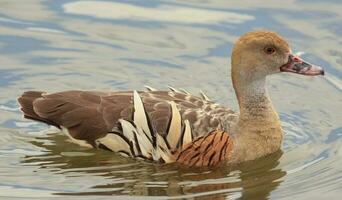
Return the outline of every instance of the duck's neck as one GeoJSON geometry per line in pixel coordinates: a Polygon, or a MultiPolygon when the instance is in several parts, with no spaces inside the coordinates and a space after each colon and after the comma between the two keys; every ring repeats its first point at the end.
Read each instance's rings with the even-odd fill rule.
{"type": "Polygon", "coordinates": [[[261,77],[263,78],[258,78],[246,81],[240,81],[240,84],[234,86],[237,96],[239,104],[240,112],[240,120],[248,122],[265,123],[276,120],[278,120],[278,116],[273,106],[269,97],[268,92],[266,88],[266,77],[261,77]]]}
{"type": "Polygon", "coordinates": [[[242,155],[235,156],[238,159],[243,159],[236,162],[250,160],[267,155],[276,151],[280,148],[282,137],[282,132],[278,115],[274,109],[270,99],[265,85],[266,83],[266,77],[261,77],[263,78],[248,79],[248,81],[233,79],[233,83],[239,103],[240,111],[240,115],[235,128],[235,142],[237,145],[237,152],[242,155]]]}
{"type": "MultiPolygon", "coordinates": [[[[266,76],[262,77],[236,80],[234,80],[234,87],[239,104],[240,109],[240,113],[238,126],[241,128],[248,128],[248,132],[255,130],[255,132],[266,131],[266,129],[273,128],[277,126],[280,127],[279,118],[277,113],[274,109],[266,88],[266,76]]],[[[246,134],[245,132],[240,134],[246,134]]]]}

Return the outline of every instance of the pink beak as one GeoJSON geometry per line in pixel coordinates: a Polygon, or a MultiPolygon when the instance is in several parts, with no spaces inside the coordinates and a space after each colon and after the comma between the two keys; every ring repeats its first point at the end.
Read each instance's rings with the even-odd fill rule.
{"type": "Polygon", "coordinates": [[[290,54],[289,57],[289,61],[285,64],[280,67],[280,71],[283,72],[290,72],[305,75],[311,76],[320,75],[324,75],[324,69],[319,66],[314,65],[307,62],[303,60],[298,56],[297,56],[290,54]]]}

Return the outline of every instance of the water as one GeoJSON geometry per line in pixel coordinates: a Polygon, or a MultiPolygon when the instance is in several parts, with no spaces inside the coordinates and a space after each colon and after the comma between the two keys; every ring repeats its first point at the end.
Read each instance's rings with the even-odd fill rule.
{"type": "Polygon", "coordinates": [[[54,1],[28,0],[24,1],[0,0],[0,180],[0,198],[63,199],[67,198],[82,199],[120,199],[124,197],[128,199],[166,199],[170,198],[178,199],[339,199],[342,192],[342,125],[342,70],[342,39],[342,5],[340,1],[315,1],[299,0],[266,2],[262,1],[167,1],[54,1]],[[73,144],[57,130],[42,124],[22,119],[15,100],[25,90],[42,90],[50,92],[73,89],[96,90],[113,90],[142,89],[145,84],[164,90],[167,85],[184,88],[196,93],[202,90],[218,102],[237,110],[237,105],[229,78],[230,73],[229,56],[233,41],[241,34],[254,28],[264,28],[277,31],[289,41],[294,51],[301,52],[306,60],[325,67],[326,77],[307,77],[290,74],[272,75],[268,84],[272,99],[280,115],[285,133],[282,151],[269,157],[234,167],[223,166],[217,169],[189,169],[171,165],[161,165],[124,158],[105,151],[85,149],[73,144]]]}

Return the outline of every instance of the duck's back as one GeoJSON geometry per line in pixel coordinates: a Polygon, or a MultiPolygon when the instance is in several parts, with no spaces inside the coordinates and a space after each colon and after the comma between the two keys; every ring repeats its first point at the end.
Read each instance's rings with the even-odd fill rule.
{"type": "Polygon", "coordinates": [[[225,131],[229,131],[229,124],[230,118],[235,116],[231,110],[218,105],[203,97],[197,97],[185,92],[173,91],[160,91],[134,92],[130,91],[118,92],[70,91],[50,94],[30,91],[32,92],[25,92],[18,100],[26,118],[37,120],[59,127],[75,141],[81,145],[107,149],[134,157],[134,152],[141,151],[141,149],[136,149],[133,143],[146,142],[155,143],[155,138],[159,135],[166,139],[167,146],[180,146],[183,141],[178,138],[189,141],[217,129],[225,131]]]}

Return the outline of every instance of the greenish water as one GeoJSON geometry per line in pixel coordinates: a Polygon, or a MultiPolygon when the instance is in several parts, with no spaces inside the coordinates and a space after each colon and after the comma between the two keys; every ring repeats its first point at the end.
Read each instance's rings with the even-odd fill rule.
{"type": "Polygon", "coordinates": [[[215,0],[201,1],[78,1],[27,0],[22,1],[0,0],[0,195],[1,199],[170,199],[339,199],[342,194],[342,73],[341,69],[342,61],[342,2],[334,0],[324,1],[293,0],[287,1],[236,1],[232,2],[215,0]],[[303,53],[302,57],[308,61],[325,67],[326,77],[307,77],[290,74],[280,74],[270,77],[268,85],[273,102],[280,115],[285,133],[282,151],[275,155],[232,168],[225,166],[215,169],[188,169],[170,165],[161,165],[124,158],[102,150],[89,150],[73,144],[57,130],[40,123],[22,119],[15,100],[25,90],[42,90],[50,92],[73,89],[94,90],[115,90],[142,89],[145,84],[165,90],[167,85],[183,88],[196,93],[202,90],[218,102],[237,110],[237,105],[230,80],[230,62],[229,57],[232,44],[239,35],[256,27],[277,31],[288,40],[294,51],[303,53]]]}

